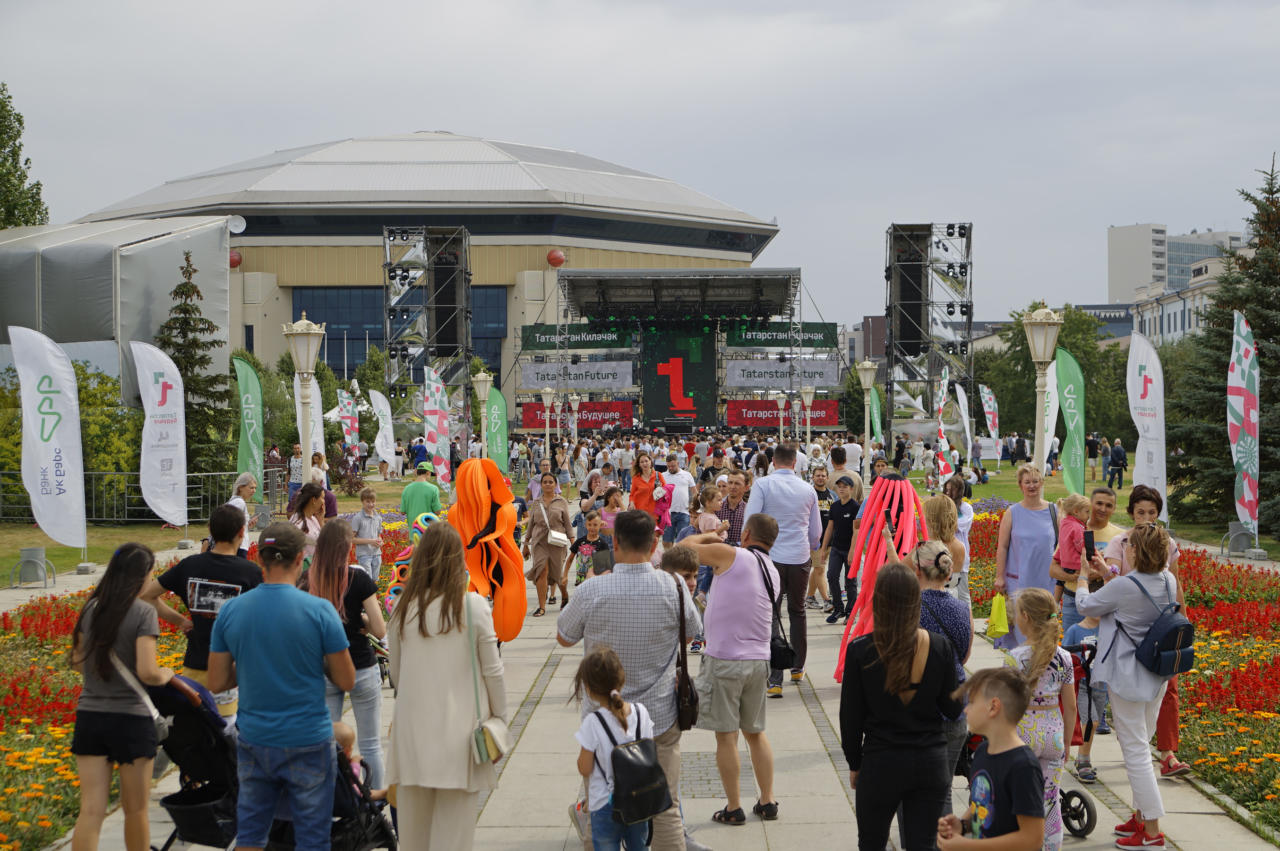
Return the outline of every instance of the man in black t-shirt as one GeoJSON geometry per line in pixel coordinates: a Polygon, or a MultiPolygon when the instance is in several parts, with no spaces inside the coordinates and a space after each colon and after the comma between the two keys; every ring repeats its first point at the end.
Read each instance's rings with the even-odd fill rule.
{"type": "Polygon", "coordinates": [[[840,586],[841,578],[847,569],[849,553],[853,543],[853,526],[861,504],[853,498],[854,482],[852,476],[845,474],[838,477],[836,481],[837,501],[831,503],[820,549],[826,556],[827,577],[833,608],[826,622],[834,625],[841,617],[847,617],[857,599],[857,580],[846,579],[846,593],[843,601],[840,586]]]}
{"type": "Polygon", "coordinates": [[[1090,481],[1097,481],[1098,456],[1100,443],[1096,433],[1090,433],[1086,441],[1086,452],[1090,474],[1090,481]]]}
{"type": "MultiPolygon", "coordinates": [[[[237,506],[226,504],[214,509],[208,522],[212,543],[210,550],[186,558],[157,578],[151,577],[139,597],[154,606],[160,618],[180,628],[187,635],[182,674],[202,684],[207,682],[209,644],[218,609],[225,603],[262,583],[262,572],[259,566],[237,555],[244,533],[245,515],[237,506]],[[160,598],[167,592],[176,593],[188,611],[188,616],[179,613],[160,598]]],[[[238,709],[238,690],[233,688],[214,695],[220,714],[231,723],[238,709]]]]}
{"type": "MultiPolygon", "coordinates": [[[[832,595],[827,585],[827,577],[821,559],[821,546],[811,554],[812,564],[817,568],[811,571],[805,606],[816,609],[822,606],[827,613],[833,611],[832,595]],[[824,607],[817,601],[816,593],[825,588],[827,600],[824,607]]],[[[828,472],[825,466],[819,464],[812,467],[811,471],[812,485],[817,496],[821,527],[824,535],[831,505],[836,501],[835,495],[827,486],[828,472]]]]}

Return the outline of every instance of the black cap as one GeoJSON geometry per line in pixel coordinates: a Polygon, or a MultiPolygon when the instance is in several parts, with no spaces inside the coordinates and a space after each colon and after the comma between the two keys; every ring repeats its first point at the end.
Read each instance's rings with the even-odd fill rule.
{"type": "Polygon", "coordinates": [[[836,481],[837,485],[843,484],[851,487],[854,486],[854,481],[852,477],[848,475],[841,475],[836,481]]]}

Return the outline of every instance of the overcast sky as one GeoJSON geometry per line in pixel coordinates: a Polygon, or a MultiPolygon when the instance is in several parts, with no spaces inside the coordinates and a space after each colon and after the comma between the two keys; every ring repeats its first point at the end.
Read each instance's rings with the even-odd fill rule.
{"type": "Polygon", "coordinates": [[[823,318],[851,325],[883,310],[884,232],[892,221],[974,221],[974,282],[977,319],[996,319],[1036,298],[1081,303],[1106,300],[1106,226],[1155,221],[1178,233],[1194,228],[1240,229],[1246,210],[1235,190],[1254,187],[1280,141],[1276,90],[1280,5],[1264,2],[887,2],[765,2],[758,0],[583,2],[336,3],[266,0],[207,3],[0,0],[0,75],[26,119],[25,146],[55,222],[69,220],[171,179],[281,149],[342,138],[437,129],[578,151],[676,180],[782,227],[757,265],[798,266],[823,318]]]}

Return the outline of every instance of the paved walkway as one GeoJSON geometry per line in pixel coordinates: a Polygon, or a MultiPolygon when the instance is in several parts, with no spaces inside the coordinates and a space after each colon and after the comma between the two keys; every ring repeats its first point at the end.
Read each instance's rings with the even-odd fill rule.
{"type": "MultiPolygon", "coordinates": [[[[846,837],[837,847],[856,845],[856,826],[847,769],[838,745],[839,687],[832,678],[842,628],[817,621],[810,628],[809,674],[800,686],[787,685],[784,698],[768,702],[768,734],[776,754],[776,794],[781,803],[780,820],[768,824],[751,817],[743,828],[715,825],[709,816],[724,803],[714,761],[714,735],[697,729],[685,734],[681,743],[685,819],[700,842],[717,849],[801,848],[808,844],[830,847],[833,836],[846,837]]],[[[560,648],[554,640],[554,606],[547,618],[529,619],[520,638],[502,648],[517,747],[502,763],[499,787],[483,799],[476,837],[477,849],[580,849],[566,812],[580,785],[576,769],[578,708],[567,702],[581,650],[560,648]]],[[[1184,780],[1160,781],[1168,814],[1162,822],[1173,847],[1185,849],[1266,848],[1271,846],[1236,822],[1184,780]]],[[[1099,825],[1088,839],[1067,838],[1064,847],[1074,849],[1112,848],[1111,826],[1128,818],[1129,791],[1115,736],[1103,736],[1096,743],[1093,757],[1102,782],[1086,788],[1065,777],[1066,787],[1082,789],[1093,798],[1099,825]]],[[[157,801],[177,788],[176,772],[169,772],[153,791],[152,839],[159,847],[172,825],[157,801]]],[[[111,815],[101,837],[103,850],[123,849],[121,815],[111,815]]],[[[1000,655],[980,638],[970,663],[972,669],[1000,664],[1000,655]]],[[[745,744],[742,749],[744,805],[756,799],[745,744]]],[[[957,778],[954,797],[958,808],[966,806],[965,784],[957,778]]],[[[394,697],[386,690],[382,721],[390,721],[394,697]]]]}

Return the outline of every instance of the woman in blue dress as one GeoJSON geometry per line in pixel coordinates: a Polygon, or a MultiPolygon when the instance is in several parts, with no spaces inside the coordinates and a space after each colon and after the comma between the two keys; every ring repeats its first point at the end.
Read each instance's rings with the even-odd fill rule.
{"type": "MultiPolygon", "coordinates": [[[[1008,507],[1002,517],[999,532],[994,590],[1005,595],[1011,602],[1016,596],[1016,591],[1036,586],[1052,592],[1055,583],[1049,572],[1056,543],[1054,508],[1042,498],[1043,474],[1032,465],[1026,464],[1019,468],[1016,478],[1024,499],[1008,507]]],[[[1014,614],[1009,611],[1009,633],[995,641],[996,648],[1011,649],[1026,642],[1014,625],[1014,614]]]]}

